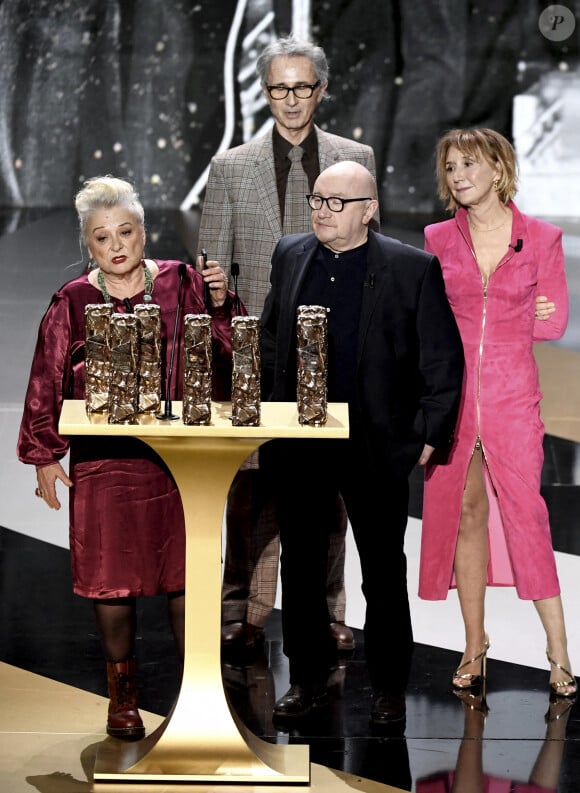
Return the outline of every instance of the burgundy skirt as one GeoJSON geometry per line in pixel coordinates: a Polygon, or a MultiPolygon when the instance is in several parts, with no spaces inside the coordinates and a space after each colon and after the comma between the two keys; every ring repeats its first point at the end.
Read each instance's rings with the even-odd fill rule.
{"type": "Polygon", "coordinates": [[[183,510],[180,496],[171,474],[159,456],[146,444],[136,439],[76,438],[71,440],[71,456],[70,475],[74,484],[70,494],[70,543],[73,589],[76,594],[91,598],[111,598],[165,593],[185,589],[185,534],[183,510]]]}

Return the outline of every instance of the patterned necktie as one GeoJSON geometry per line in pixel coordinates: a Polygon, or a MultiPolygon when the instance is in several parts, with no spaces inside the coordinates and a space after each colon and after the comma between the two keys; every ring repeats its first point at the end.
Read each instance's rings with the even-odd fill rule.
{"type": "Polygon", "coordinates": [[[299,146],[293,146],[287,155],[291,162],[291,166],[288,177],[286,188],[283,230],[284,234],[307,232],[312,229],[311,212],[305,196],[309,191],[308,179],[302,165],[303,148],[299,146]]]}

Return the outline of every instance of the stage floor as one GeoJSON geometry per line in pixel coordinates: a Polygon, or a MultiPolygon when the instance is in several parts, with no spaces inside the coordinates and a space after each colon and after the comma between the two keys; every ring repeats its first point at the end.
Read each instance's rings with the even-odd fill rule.
{"type": "MultiPolygon", "coordinates": [[[[150,793],[178,793],[194,789],[199,793],[232,793],[232,784],[173,784],[93,783],[93,770],[97,751],[106,742],[114,742],[104,731],[108,703],[107,699],[0,662],[0,691],[2,695],[2,709],[0,713],[0,775],[2,793],[21,793],[32,788],[42,793],[81,793],[91,791],[95,793],[136,793],[145,789],[150,793]]],[[[310,783],[307,787],[292,785],[294,793],[307,790],[313,793],[336,793],[354,789],[368,793],[406,793],[396,788],[312,763],[310,783]]],[[[254,786],[235,785],[235,793],[280,793],[282,787],[265,785],[254,786]]],[[[162,722],[162,717],[140,710],[148,734],[162,722]]]]}
{"type": "MultiPolygon", "coordinates": [[[[272,702],[287,689],[288,669],[281,647],[280,612],[271,614],[263,650],[250,657],[223,659],[223,680],[232,706],[252,731],[269,742],[308,742],[318,781],[334,793],[346,779],[351,789],[384,791],[386,786],[415,793],[443,793],[463,774],[473,785],[454,789],[482,793],[497,782],[497,789],[573,793],[580,791],[580,703],[547,724],[565,706],[550,711],[543,634],[532,605],[518,601],[511,591],[495,590],[488,594],[488,627],[491,637],[487,717],[465,708],[450,690],[450,676],[460,657],[462,633],[456,598],[428,605],[415,597],[421,522],[421,482],[419,470],[412,477],[407,548],[412,615],[416,644],[407,703],[407,723],[397,732],[378,734],[368,726],[370,695],[362,643],[362,601],[356,576],[356,556],[351,542],[347,558],[348,620],[355,630],[358,646],[339,672],[344,678],[344,694],[321,718],[311,720],[289,733],[276,730],[271,719],[272,702]],[[375,788],[364,787],[358,777],[378,783],[375,788]]],[[[0,330],[2,377],[0,385],[0,728],[0,793],[80,793],[93,790],[91,778],[96,748],[106,737],[106,676],[90,603],[71,594],[66,514],[50,512],[34,496],[35,472],[15,459],[15,445],[30,361],[39,321],[54,290],[79,271],[78,235],[71,211],[0,213],[0,330]]],[[[545,398],[542,410],[547,429],[542,490],[548,504],[567,618],[573,669],[580,674],[580,631],[577,617],[580,589],[580,267],[578,227],[570,227],[565,234],[572,311],[569,329],[560,345],[541,345],[537,352],[545,398]]],[[[140,601],[137,651],[140,670],[140,704],[149,731],[168,713],[179,688],[179,666],[167,624],[163,597],[140,601]]],[[[197,225],[169,213],[148,216],[150,255],[185,259],[194,244],[184,231],[197,225]]],[[[422,245],[420,231],[401,226],[384,231],[414,244],[422,245]]],[[[388,642],[388,610],[385,606],[385,638],[388,642]]]]}

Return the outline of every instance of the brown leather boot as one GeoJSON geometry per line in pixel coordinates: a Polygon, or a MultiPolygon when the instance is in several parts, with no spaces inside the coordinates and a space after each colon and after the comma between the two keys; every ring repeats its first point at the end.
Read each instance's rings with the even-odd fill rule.
{"type": "Polygon", "coordinates": [[[113,737],[126,740],[137,740],[143,738],[145,734],[145,729],[137,708],[137,691],[136,662],[134,658],[119,662],[107,662],[107,668],[108,688],[110,700],[108,712],[107,733],[113,737]]]}

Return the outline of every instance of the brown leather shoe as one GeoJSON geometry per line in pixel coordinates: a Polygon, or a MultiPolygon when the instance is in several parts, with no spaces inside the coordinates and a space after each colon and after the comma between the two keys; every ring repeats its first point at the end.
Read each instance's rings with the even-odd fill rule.
{"type": "Polygon", "coordinates": [[[237,621],[224,623],[221,628],[221,645],[226,649],[252,649],[264,642],[265,634],[264,629],[260,627],[247,622],[237,621]]]}
{"type": "Polygon", "coordinates": [[[355,647],[355,641],[353,631],[342,621],[338,621],[330,623],[329,630],[332,637],[336,642],[337,649],[339,652],[352,651],[355,647]]]}
{"type": "Polygon", "coordinates": [[[244,643],[246,648],[252,649],[263,644],[265,637],[265,632],[263,628],[247,622],[244,625],[244,643]]]}
{"type": "Polygon", "coordinates": [[[244,632],[244,622],[239,621],[238,621],[224,623],[221,627],[221,641],[222,645],[233,645],[241,642],[244,632]]]}
{"type": "Polygon", "coordinates": [[[135,658],[119,662],[107,662],[107,673],[110,701],[108,711],[107,732],[110,736],[125,740],[138,740],[144,737],[145,729],[137,708],[137,688],[136,665],[135,658]]]}

